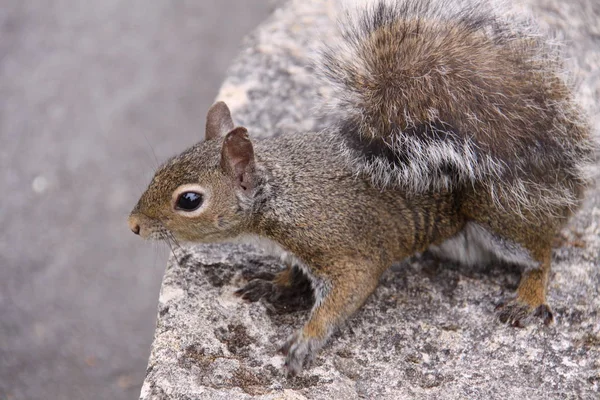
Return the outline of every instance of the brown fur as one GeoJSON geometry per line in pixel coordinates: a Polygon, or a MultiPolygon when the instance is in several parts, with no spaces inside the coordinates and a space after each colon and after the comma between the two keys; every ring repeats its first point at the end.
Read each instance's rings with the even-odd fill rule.
{"type": "MultiPolygon", "coordinates": [[[[210,242],[234,239],[241,235],[251,234],[271,239],[296,256],[309,270],[317,290],[317,302],[306,327],[285,346],[290,371],[297,374],[305,359],[319,349],[335,328],[360,307],[376,287],[379,277],[392,263],[440,243],[458,233],[468,220],[477,221],[502,236],[522,245],[544,266],[538,271],[526,272],[517,297],[518,304],[526,307],[526,315],[545,303],[545,291],[549,261],[546,257],[552,236],[563,222],[547,219],[533,225],[516,216],[503,213],[490,198],[481,198],[476,190],[470,193],[433,192],[419,196],[407,196],[400,190],[380,190],[367,180],[356,179],[337,151],[337,143],[326,133],[307,133],[254,143],[255,164],[253,174],[247,178],[258,182],[251,193],[243,189],[237,176],[232,176],[228,167],[222,167],[225,141],[209,140],[195,146],[166,163],[159,171],[131,215],[129,223],[141,226],[142,236],[158,225],[180,241],[210,242]],[[170,195],[179,185],[197,184],[210,190],[209,206],[203,214],[194,218],[180,216],[171,210],[170,195]]],[[[283,273],[275,282],[284,285],[289,282],[290,273],[283,273]]],[[[514,309],[507,307],[514,314],[524,317],[522,308],[514,309]]]]}
{"type": "Polygon", "coordinates": [[[402,0],[392,4],[379,4],[362,15],[361,19],[344,21],[343,29],[345,40],[342,45],[325,52],[322,71],[337,90],[333,100],[332,111],[339,121],[340,136],[344,138],[351,165],[382,187],[401,187],[408,192],[425,192],[432,189],[457,188],[478,184],[494,196],[504,196],[508,207],[526,213],[529,208],[549,213],[563,207],[577,208],[585,183],[580,168],[591,159],[590,131],[585,117],[574,103],[571,89],[564,77],[562,62],[555,47],[529,25],[520,25],[517,16],[499,17],[485,3],[475,1],[459,9],[449,0],[402,0]]]}
{"type": "MultiPolygon", "coordinates": [[[[340,124],[322,133],[287,134],[274,139],[252,142],[244,128],[234,128],[228,108],[221,102],[211,108],[207,120],[207,139],[162,165],[129,217],[130,228],[144,238],[169,239],[193,242],[216,242],[251,236],[275,241],[284,252],[291,253],[311,280],[315,293],[315,304],[308,323],[284,344],[288,371],[296,375],[337,327],[357,310],[375,289],[381,275],[392,263],[434,246],[467,262],[482,262],[476,258],[485,253],[526,267],[515,297],[500,309],[500,320],[518,326],[523,318],[535,312],[548,324],[553,317],[545,301],[550,269],[552,239],[566,221],[580,197],[584,184],[574,160],[588,157],[588,131],[571,100],[569,88],[558,78],[556,60],[541,51],[536,38],[490,35],[491,21],[447,20],[410,19],[424,2],[405,1],[413,10],[405,14],[379,7],[364,30],[349,39],[357,59],[330,57],[327,67],[333,80],[345,88],[339,104],[340,124]],[[405,166],[423,159],[418,174],[410,178],[424,181],[417,191],[398,184],[379,186],[369,163],[379,165],[385,173],[398,173],[405,166]],[[481,165],[440,152],[436,160],[426,149],[455,151],[454,145],[467,138],[475,143],[476,161],[494,159],[503,167],[493,170],[495,163],[481,165]],[[198,210],[186,211],[174,207],[181,189],[201,193],[205,202],[198,210]],[[426,145],[413,160],[409,148],[383,148],[403,135],[412,136],[426,145]],[[471,168],[489,168],[474,172],[470,182],[455,178],[471,168]],[[431,185],[437,173],[448,178],[447,185],[431,185]],[[479,246],[473,254],[460,247],[465,240],[479,246]],[[348,153],[361,153],[349,162],[348,153]]],[[[293,276],[292,269],[277,276],[273,284],[288,287],[293,276]]],[[[259,299],[254,287],[241,290],[240,295],[259,299]]]]}

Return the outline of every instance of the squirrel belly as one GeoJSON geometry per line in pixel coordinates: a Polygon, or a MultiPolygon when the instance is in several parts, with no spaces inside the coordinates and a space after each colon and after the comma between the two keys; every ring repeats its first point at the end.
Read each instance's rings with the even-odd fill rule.
{"type": "Polygon", "coordinates": [[[249,283],[237,293],[249,300],[258,300],[267,286],[280,291],[290,287],[297,267],[310,276],[316,300],[307,323],[283,345],[288,372],[297,375],[337,328],[362,305],[377,286],[380,275],[393,263],[427,249],[467,264],[500,260],[524,267],[517,293],[499,308],[499,320],[518,327],[530,315],[540,316],[547,325],[553,318],[546,299],[554,237],[578,205],[587,181],[581,169],[592,159],[593,148],[589,128],[563,75],[562,64],[555,50],[533,28],[495,10],[484,1],[400,0],[377,3],[342,23],[342,40],[324,52],[322,73],[335,90],[328,109],[336,123],[322,132],[288,133],[273,139],[253,140],[245,127],[236,127],[227,106],[219,101],[208,110],[205,139],[162,165],[128,218],[131,231],[145,238],[203,243],[229,241],[242,237],[259,237],[285,255],[290,267],[266,285],[249,283]]]}

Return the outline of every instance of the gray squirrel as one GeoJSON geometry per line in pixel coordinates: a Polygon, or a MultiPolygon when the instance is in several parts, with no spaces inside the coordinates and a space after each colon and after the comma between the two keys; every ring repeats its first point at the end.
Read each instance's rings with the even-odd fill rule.
{"type": "MultiPolygon", "coordinates": [[[[497,260],[519,265],[524,269],[516,294],[498,309],[500,321],[519,327],[526,316],[537,315],[548,325],[554,319],[546,300],[554,237],[580,204],[587,183],[582,169],[592,161],[594,146],[585,116],[573,99],[572,89],[564,77],[562,62],[554,47],[529,24],[513,21],[484,1],[399,0],[376,3],[342,22],[342,40],[325,50],[319,70],[335,91],[329,109],[337,122],[322,132],[289,132],[272,139],[253,140],[245,128],[235,126],[227,106],[219,101],[208,110],[204,140],[162,164],[127,220],[132,231],[144,238],[202,243],[249,239],[281,255],[289,267],[276,276],[272,285],[285,291],[299,271],[309,278],[316,298],[308,322],[283,345],[288,373],[297,375],[337,328],[360,307],[375,289],[382,273],[393,263],[426,250],[469,265],[497,260]]],[[[251,281],[237,293],[247,299],[258,299],[264,286],[251,281]]]]}

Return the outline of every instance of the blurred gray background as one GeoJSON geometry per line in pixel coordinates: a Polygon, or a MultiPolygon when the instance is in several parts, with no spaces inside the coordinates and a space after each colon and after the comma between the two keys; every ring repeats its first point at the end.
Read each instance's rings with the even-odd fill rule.
{"type": "Polygon", "coordinates": [[[34,0],[1,0],[0,5],[0,217],[0,400],[69,399],[137,399],[153,337],[158,292],[167,256],[166,248],[141,241],[127,229],[125,218],[149,180],[156,164],[202,138],[205,112],[215,98],[227,67],[240,48],[243,36],[269,15],[273,7],[271,0],[104,0],[100,1],[34,0]]]}

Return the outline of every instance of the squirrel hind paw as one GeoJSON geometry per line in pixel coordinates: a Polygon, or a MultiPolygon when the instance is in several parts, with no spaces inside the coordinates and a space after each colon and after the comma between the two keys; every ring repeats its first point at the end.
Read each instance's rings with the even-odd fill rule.
{"type": "Polygon", "coordinates": [[[541,318],[545,326],[549,326],[550,325],[554,322],[554,318],[553,313],[551,309],[548,305],[544,304],[543,304],[536,308],[534,312],[534,316],[537,317],[541,318]]]}
{"type": "Polygon", "coordinates": [[[498,318],[500,322],[514,327],[523,328],[525,319],[531,316],[540,318],[546,327],[552,324],[554,320],[553,314],[551,308],[546,304],[542,304],[535,308],[530,306],[529,305],[517,300],[513,300],[501,303],[496,308],[498,318]]]}

